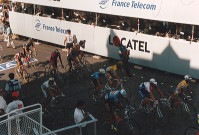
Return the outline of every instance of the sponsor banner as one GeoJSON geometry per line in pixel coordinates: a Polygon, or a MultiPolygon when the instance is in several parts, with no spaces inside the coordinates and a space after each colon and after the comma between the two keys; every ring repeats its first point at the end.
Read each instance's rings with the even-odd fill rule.
{"type": "Polygon", "coordinates": [[[71,9],[83,11],[87,11],[91,12],[109,14],[121,16],[125,16],[132,17],[148,19],[153,20],[165,21],[179,23],[192,24],[199,25],[199,19],[197,14],[195,13],[199,12],[199,7],[198,9],[199,1],[197,0],[72,0],[74,1],[66,0],[55,1],[53,0],[11,0],[14,2],[20,2],[29,3],[47,6],[51,7],[55,7],[71,9]]]}
{"type": "MultiPolygon", "coordinates": [[[[16,67],[14,66],[18,64],[14,61],[9,61],[11,62],[8,62],[0,64],[0,72],[6,70],[10,69],[16,67]]],[[[39,60],[36,59],[34,58],[29,61],[31,64],[31,62],[35,62],[39,60]]]]}
{"type": "Polygon", "coordinates": [[[119,59],[118,52],[118,48],[113,45],[113,37],[118,36],[122,45],[126,46],[130,51],[130,62],[141,65],[158,69],[182,75],[189,74],[195,78],[199,78],[199,67],[198,60],[199,54],[198,52],[199,48],[198,43],[191,43],[187,41],[182,40],[178,40],[164,37],[160,37],[132,32],[123,31],[100,27],[64,21],[43,17],[34,16],[15,12],[10,12],[10,18],[18,18],[17,20],[11,19],[10,20],[11,27],[14,33],[53,43],[58,44],[63,46],[63,44],[66,34],[66,29],[71,29],[72,34],[75,34],[78,40],[86,40],[85,51],[103,56],[108,57],[119,59]]]}

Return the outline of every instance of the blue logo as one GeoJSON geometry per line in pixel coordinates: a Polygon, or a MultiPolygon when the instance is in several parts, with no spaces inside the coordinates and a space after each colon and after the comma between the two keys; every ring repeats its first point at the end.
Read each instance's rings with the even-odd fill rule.
{"type": "Polygon", "coordinates": [[[100,0],[99,4],[101,9],[105,9],[108,5],[109,4],[109,0],[100,0]]]}
{"type": "Polygon", "coordinates": [[[42,30],[41,29],[41,22],[37,19],[35,22],[35,29],[38,31],[42,30]]]}

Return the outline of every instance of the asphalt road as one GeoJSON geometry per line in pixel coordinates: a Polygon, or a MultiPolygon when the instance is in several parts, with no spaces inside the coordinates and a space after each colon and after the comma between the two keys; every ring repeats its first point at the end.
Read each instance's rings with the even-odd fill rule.
{"type": "MultiPolygon", "coordinates": [[[[59,84],[61,89],[66,96],[62,103],[53,109],[51,113],[43,115],[43,124],[51,130],[62,128],[74,124],[73,114],[77,100],[81,99],[85,100],[86,104],[85,110],[90,112],[93,116],[99,120],[97,123],[97,135],[108,135],[109,133],[102,125],[100,119],[105,109],[104,105],[102,104],[95,105],[91,103],[88,97],[88,91],[92,89],[91,81],[87,78],[81,81],[78,81],[73,78],[70,78],[70,85],[63,84],[59,84]]],[[[62,60],[65,66],[67,64],[66,57],[66,52],[62,51],[61,48],[55,46],[42,43],[41,45],[35,45],[38,52],[36,58],[38,61],[37,70],[32,70],[31,68],[27,68],[28,73],[30,73],[31,77],[29,83],[24,83],[24,80],[20,79],[20,81],[22,84],[22,89],[21,93],[23,96],[23,101],[25,106],[37,103],[43,103],[43,96],[40,87],[43,82],[47,80],[47,77],[44,76],[44,66],[47,65],[51,52],[56,48],[59,48],[62,56],[62,60]]],[[[138,88],[140,83],[148,81],[152,77],[156,79],[160,88],[166,96],[169,96],[169,91],[174,91],[178,83],[183,80],[183,76],[169,73],[162,71],[145,67],[138,68],[134,68],[134,65],[131,65],[132,73],[133,77],[128,80],[124,85],[128,90],[129,97],[133,103],[142,101],[138,92],[138,88]]],[[[195,121],[189,121],[185,119],[180,111],[176,111],[170,118],[168,124],[163,127],[159,127],[155,122],[154,115],[148,114],[135,114],[134,118],[139,124],[141,128],[141,135],[183,135],[185,129],[190,126],[195,126],[195,121]]],[[[107,66],[115,64],[115,60],[113,60],[106,58],[101,58],[97,59],[93,58],[91,54],[87,54],[88,58],[87,59],[92,65],[94,71],[98,71],[99,68],[106,68],[107,66]]],[[[11,61],[16,53],[21,49],[22,45],[27,41],[17,40],[15,41],[16,49],[8,48],[5,47],[5,42],[1,43],[5,48],[4,48],[3,52],[4,56],[3,64],[5,62],[11,61]]],[[[196,82],[190,85],[193,92],[193,102],[197,109],[199,105],[199,90],[198,92],[199,84],[197,79],[196,82]]],[[[14,72],[14,68],[0,72],[0,88],[5,88],[5,83],[8,79],[8,75],[10,72],[14,72]]],[[[70,130],[66,132],[59,133],[60,135],[69,134],[74,135],[74,130],[70,130]]],[[[92,134],[93,127],[90,124],[89,129],[90,134],[92,134]]],[[[65,72],[64,69],[60,69],[64,76],[65,72]]],[[[160,97],[155,92],[156,98],[160,97]]],[[[123,135],[126,133],[122,133],[123,135]]]]}

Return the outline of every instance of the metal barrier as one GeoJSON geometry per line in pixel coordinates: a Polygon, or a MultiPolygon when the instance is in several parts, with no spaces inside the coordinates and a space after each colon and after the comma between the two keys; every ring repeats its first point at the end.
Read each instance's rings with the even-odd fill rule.
{"type": "Polygon", "coordinates": [[[56,130],[48,132],[49,133],[39,134],[39,132],[34,128],[33,127],[34,134],[37,135],[49,135],[56,134],[56,133],[64,131],[70,129],[78,127],[80,127],[80,135],[82,135],[82,130],[81,126],[87,124],[94,123],[94,135],[97,135],[96,130],[96,125],[97,119],[95,119],[90,113],[89,116],[91,119],[91,120],[81,123],[70,126],[56,130]]]}
{"type": "Polygon", "coordinates": [[[33,132],[32,129],[34,128],[38,130],[40,134],[50,132],[50,130],[46,128],[42,125],[42,106],[39,104],[35,104],[30,106],[29,106],[18,109],[11,112],[2,116],[0,116],[0,134],[5,135],[27,135],[32,133],[33,132]]]}

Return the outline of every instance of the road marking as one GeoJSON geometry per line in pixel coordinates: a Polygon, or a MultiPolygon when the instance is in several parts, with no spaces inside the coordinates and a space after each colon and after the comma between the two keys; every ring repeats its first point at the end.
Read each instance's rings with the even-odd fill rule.
{"type": "MultiPolygon", "coordinates": [[[[14,61],[9,61],[11,62],[8,62],[0,64],[0,72],[6,70],[10,69],[16,67],[14,66],[18,64],[14,61]]],[[[37,59],[33,58],[30,62],[30,63],[32,62],[39,61],[37,59]]]]}

